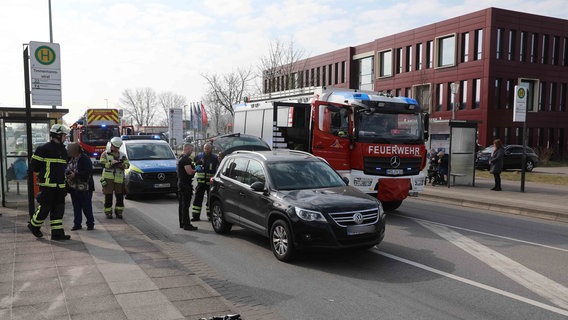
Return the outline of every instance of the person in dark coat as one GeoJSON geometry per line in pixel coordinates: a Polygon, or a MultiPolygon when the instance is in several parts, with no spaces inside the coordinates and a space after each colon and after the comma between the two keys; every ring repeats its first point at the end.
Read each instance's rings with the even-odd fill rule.
{"type": "Polygon", "coordinates": [[[87,230],[94,230],[94,221],[92,203],[92,197],[94,189],[94,185],[92,163],[91,159],[85,154],[79,144],[80,143],[71,143],[67,146],[68,154],[70,158],[66,172],[68,192],[71,197],[74,213],[74,225],[71,230],[77,230],[82,229],[82,216],[85,214],[87,230]]]}
{"type": "Polygon", "coordinates": [[[497,191],[501,191],[501,180],[500,175],[503,170],[504,154],[504,150],[500,139],[495,139],[493,143],[494,149],[489,160],[490,169],[490,173],[492,173],[494,177],[495,185],[491,190],[497,191]]]}
{"type": "Polygon", "coordinates": [[[196,172],[192,159],[190,157],[193,151],[193,145],[190,143],[184,143],[182,153],[179,158],[177,164],[178,188],[178,204],[179,226],[185,230],[191,231],[193,230],[197,230],[197,227],[192,225],[191,223],[189,214],[193,192],[193,178],[196,172]]]}
{"type": "Polygon", "coordinates": [[[36,173],[40,190],[36,198],[39,204],[38,208],[32,216],[28,224],[29,229],[36,238],[44,236],[40,229],[48,215],[50,216],[51,240],[69,240],[71,237],[65,234],[63,226],[63,219],[65,208],[65,198],[67,194],[65,173],[68,155],[64,143],[69,132],[69,128],[60,124],[54,124],[50,130],[50,141],[38,147],[31,158],[30,165],[31,172],[36,173]]]}
{"type": "Polygon", "coordinates": [[[438,171],[440,179],[440,184],[444,185],[447,183],[446,176],[448,174],[449,166],[449,156],[442,151],[441,150],[438,154],[438,171]]]}

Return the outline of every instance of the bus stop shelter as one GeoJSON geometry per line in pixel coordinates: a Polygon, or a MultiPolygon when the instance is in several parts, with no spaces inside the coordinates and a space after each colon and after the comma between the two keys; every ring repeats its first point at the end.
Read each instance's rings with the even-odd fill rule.
{"type": "Polygon", "coordinates": [[[28,137],[26,126],[26,108],[22,107],[0,107],[0,139],[1,143],[0,152],[0,198],[2,207],[12,207],[22,209],[29,208],[28,194],[34,190],[29,190],[28,178],[32,176],[26,172],[32,155],[27,150],[34,150],[38,146],[49,141],[49,130],[52,124],[62,119],[63,115],[68,114],[68,109],[40,108],[31,108],[31,135],[28,137]]]}

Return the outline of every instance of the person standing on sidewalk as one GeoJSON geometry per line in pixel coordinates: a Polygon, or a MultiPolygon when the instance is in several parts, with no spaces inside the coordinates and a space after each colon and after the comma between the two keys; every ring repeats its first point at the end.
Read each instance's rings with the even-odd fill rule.
{"type": "MultiPolygon", "coordinates": [[[[212,153],[212,147],[210,143],[206,143],[203,147],[203,151],[196,156],[194,161],[196,170],[197,171],[196,176],[197,181],[196,192],[192,208],[192,217],[191,221],[199,221],[202,208],[203,199],[206,192],[209,196],[210,184],[210,179],[215,174],[219,164],[218,156],[212,153]]],[[[209,220],[210,218],[209,205],[206,205],[206,213],[209,220]]]]}
{"type": "Polygon", "coordinates": [[[119,149],[122,145],[122,139],[119,137],[113,137],[107,145],[107,149],[101,154],[100,161],[104,169],[103,170],[101,180],[101,184],[103,188],[103,193],[105,196],[104,207],[103,211],[108,219],[112,219],[112,215],[113,193],[116,198],[116,200],[114,212],[117,219],[122,219],[124,208],[124,199],[125,187],[124,180],[125,176],[124,171],[130,167],[129,162],[125,154],[119,151],[119,149]]]}
{"type": "Polygon", "coordinates": [[[65,207],[66,188],[65,175],[68,155],[64,145],[69,128],[61,124],[54,124],[50,130],[50,141],[38,147],[35,151],[30,162],[30,168],[37,176],[40,191],[36,199],[39,204],[38,208],[31,218],[28,224],[28,228],[36,238],[44,236],[40,229],[48,215],[50,215],[51,235],[51,240],[69,240],[71,237],[65,234],[63,226],[63,218],[65,207]]]}
{"type": "Polygon", "coordinates": [[[86,219],[87,230],[94,230],[94,221],[92,205],[92,197],[94,189],[92,162],[88,156],[83,151],[78,142],[68,144],[67,149],[70,159],[66,171],[68,191],[71,197],[74,211],[74,225],[71,230],[77,230],[82,229],[82,216],[84,212],[86,219]]]}
{"type": "Polygon", "coordinates": [[[193,191],[193,178],[196,172],[192,159],[190,157],[193,151],[194,146],[190,143],[184,143],[182,153],[179,158],[177,165],[178,187],[178,199],[179,203],[178,206],[179,222],[180,228],[191,231],[193,230],[197,230],[197,228],[191,224],[189,213],[193,191]]]}
{"type": "Polygon", "coordinates": [[[490,173],[492,173],[494,177],[495,185],[491,190],[498,191],[502,191],[501,186],[501,180],[500,175],[503,169],[504,155],[504,150],[502,146],[502,143],[500,139],[495,139],[493,142],[494,149],[489,160],[490,169],[490,173]]]}

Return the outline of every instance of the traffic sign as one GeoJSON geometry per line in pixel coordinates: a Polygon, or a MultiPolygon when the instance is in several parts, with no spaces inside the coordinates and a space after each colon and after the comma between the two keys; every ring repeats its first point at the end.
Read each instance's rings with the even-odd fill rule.
{"type": "Polygon", "coordinates": [[[30,41],[29,46],[31,83],[32,105],[45,105],[62,106],[61,83],[60,49],[59,44],[55,43],[37,42],[30,41]]]}
{"type": "Polygon", "coordinates": [[[528,88],[524,86],[520,85],[516,85],[514,89],[515,94],[514,98],[514,102],[513,121],[516,122],[526,122],[527,102],[528,88]]]}

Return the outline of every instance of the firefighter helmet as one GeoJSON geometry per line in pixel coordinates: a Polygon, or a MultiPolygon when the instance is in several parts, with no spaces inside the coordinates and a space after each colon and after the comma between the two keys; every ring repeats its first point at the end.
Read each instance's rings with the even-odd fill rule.
{"type": "Polygon", "coordinates": [[[122,142],[123,143],[121,138],[119,137],[113,137],[110,141],[111,145],[117,148],[119,148],[122,146],[122,142]]]}
{"type": "Polygon", "coordinates": [[[51,128],[49,133],[58,135],[62,134],[69,134],[70,130],[67,126],[60,124],[55,123],[51,128]]]}

